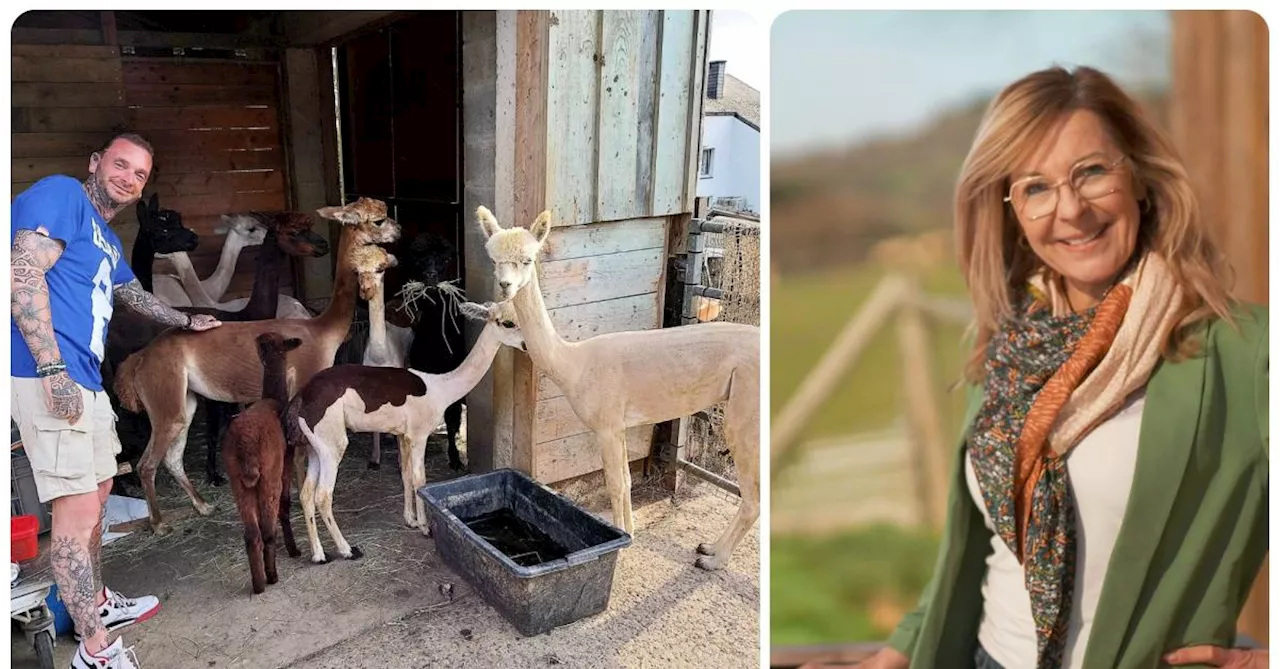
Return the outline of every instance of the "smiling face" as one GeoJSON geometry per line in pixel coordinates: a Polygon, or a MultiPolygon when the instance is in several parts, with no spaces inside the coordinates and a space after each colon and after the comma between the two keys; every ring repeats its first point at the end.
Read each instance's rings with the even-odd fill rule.
{"type": "Polygon", "coordinates": [[[90,183],[99,196],[111,204],[114,209],[122,208],[139,200],[152,170],[152,156],[147,150],[128,140],[120,138],[115,140],[109,147],[100,153],[94,153],[89,161],[90,183]]]}
{"type": "Polygon", "coordinates": [[[1018,223],[1031,249],[1042,262],[1063,277],[1072,308],[1079,310],[1096,305],[1132,257],[1137,243],[1140,220],[1139,200],[1145,197],[1120,149],[1115,144],[1101,118],[1091,111],[1079,110],[1070,113],[1048,134],[1028,160],[1015,168],[1011,176],[1018,223]],[[1057,207],[1036,217],[1035,206],[1018,207],[1021,201],[1053,196],[1053,184],[1057,184],[1057,207]],[[1078,191],[1091,195],[1094,199],[1085,199],[1078,191]],[[1101,182],[1106,188],[1096,188],[1101,182]]]}
{"type": "Polygon", "coordinates": [[[477,220],[488,237],[485,248],[494,266],[495,279],[501,300],[505,302],[516,296],[519,290],[530,282],[536,269],[535,260],[550,231],[549,212],[542,212],[528,229],[516,227],[504,231],[487,208],[481,207],[477,209],[477,220]]]}

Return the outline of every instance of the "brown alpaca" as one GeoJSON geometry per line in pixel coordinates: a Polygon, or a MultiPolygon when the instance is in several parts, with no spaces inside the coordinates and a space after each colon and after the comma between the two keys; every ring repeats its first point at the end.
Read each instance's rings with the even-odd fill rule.
{"type": "MultiPolygon", "coordinates": [[[[136,413],[145,408],[152,426],[152,435],[138,466],[148,503],[152,530],[163,535],[171,529],[163,523],[155,496],[154,477],[161,460],[183,488],[199,514],[207,517],[215,509],[203,500],[188,479],[182,466],[187,433],[196,405],[196,395],[221,402],[250,403],[262,398],[262,365],[256,354],[256,337],[271,331],[287,338],[299,338],[304,342],[290,357],[286,370],[286,382],[290,395],[321,370],[331,367],[338,348],[347,336],[354,315],[356,295],[356,250],[369,245],[394,242],[400,236],[400,226],[386,215],[386,204],[364,197],[349,205],[318,209],[319,216],[343,223],[333,295],[327,310],[313,319],[282,319],[229,323],[205,332],[169,330],[126,360],[118,372],[115,387],[123,407],[136,413]]],[[[291,474],[292,462],[285,462],[286,476],[291,474]]]]}
{"type": "MultiPolygon", "coordinates": [[[[286,339],[274,332],[257,336],[258,354],[263,367],[263,398],[233,419],[223,437],[222,448],[224,463],[243,524],[245,544],[250,566],[252,593],[261,595],[267,584],[276,584],[277,519],[283,482],[286,446],[280,416],[288,401],[285,373],[287,353],[303,344],[299,338],[286,339]]],[[[300,555],[295,543],[288,516],[282,518],[286,548],[291,558],[300,555]]]]}

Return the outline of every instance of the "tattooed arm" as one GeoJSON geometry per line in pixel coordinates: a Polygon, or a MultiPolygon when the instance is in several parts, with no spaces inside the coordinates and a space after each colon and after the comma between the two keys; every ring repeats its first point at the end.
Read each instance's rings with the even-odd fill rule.
{"type": "Polygon", "coordinates": [[[158,300],[155,296],[144,289],[138,280],[135,278],[126,283],[114,287],[114,298],[131,310],[161,324],[199,331],[209,329],[220,324],[215,318],[204,315],[190,315],[176,310],[158,300]]]}
{"type": "MultiPolygon", "coordinates": [[[[45,276],[63,253],[63,244],[38,230],[25,229],[17,231],[11,250],[11,315],[34,358],[37,367],[62,361],[52,323],[48,285],[45,276]]],[[[78,386],[64,370],[56,374],[43,378],[47,406],[54,415],[75,423],[84,409],[78,386]]]]}

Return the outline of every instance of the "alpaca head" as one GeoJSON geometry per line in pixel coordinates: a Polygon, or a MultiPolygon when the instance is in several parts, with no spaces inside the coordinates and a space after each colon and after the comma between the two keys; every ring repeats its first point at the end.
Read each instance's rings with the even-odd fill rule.
{"type": "Polygon", "coordinates": [[[485,322],[487,327],[494,329],[503,345],[527,352],[522,332],[516,322],[514,309],[509,302],[490,303],[480,304],[469,302],[461,302],[460,307],[463,314],[472,319],[485,322]]]}
{"type": "Polygon", "coordinates": [[[488,239],[485,249],[494,265],[495,277],[501,300],[505,302],[515,296],[521,288],[530,282],[536,269],[535,260],[550,232],[550,211],[543,211],[528,229],[517,227],[503,229],[488,209],[482,206],[477,209],[477,220],[488,239]]]}
{"type": "Polygon", "coordinates": [[[225,243],[237,243],[242,247],[261,245],[265,240],[267,228],[258,218],[251,214],[245,213],[220,215],[222,224],[215,229],[215,233],[228,235],[225,243]]]}
{"type": "Polygon", "coordinates": [[[180,212],[161,208],[157,194],[153,193],[148,200],[139,200],[136,211],[139,224],[139,234],[148,236],[157,255],[192,251],[197,247],[199,240],[197,233],[184,227],[180,212]]]}
{"type": "Polygon", "coordinates": [[[361,297],[366,300],[372,300],[381,294],[382,290],[385,271],[389,268],[396,267],[398,263],[395,257],[379,246],[371,245],[355,249],[352,253],[353,265],[358,277],[361,297]]]}
{"type": "Polygon", "coordinates": [[[279,247],[288,255],[298,257],[323,257],[329,253],[329,242],[312,230],[313,221],[310,216],[302,212],[280,212],[280,213],[262,215],[270,228],[274,230],[279,247]]]}
{"type": "Polygon", "coordinates": [[[341,206],[329,206],[318,209],[317,214],[323,218],[337,221],[347,228],[343,233],[352,235],[352,249],[373,244],[385,244],[394,242],[400,237],[401,229],[398,223],[387,216],[387,208],[385,202],[369,198],[361,197],[357,201],[341,206]]]}
{"type": "Polygon", "coordinates": [[[267,332],[257,336],[256,341],[260,359],[265,366],[273,361],[283,361],[289,351],[296,349],[302,344],[302,340],[297,338],[287,338],[276,332],[267,332]]]}

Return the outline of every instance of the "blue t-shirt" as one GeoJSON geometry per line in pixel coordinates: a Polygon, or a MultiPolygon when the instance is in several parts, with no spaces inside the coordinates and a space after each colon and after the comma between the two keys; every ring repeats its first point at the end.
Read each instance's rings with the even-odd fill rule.
{"type": "MultiPolygon", "coordinates": [[[[81,182],[71,177],[58,175],[41,179],[15,198],[11,205],[11,246],[19,231],[44,227],[49,237],[62,241],[65,247],[62,254],[46,275],[55,337],[70,377],[85,388],[102,391],[101,365],[104,358],[108,323],[113,310],[113,288],[133,280],[134,274],[124,260],[121,241],[97,211],[84,191],[81,182]]],[[[23,378],[36,378],[35,360],[15,322],[11,319],[11,376],[23,378]]]]}

